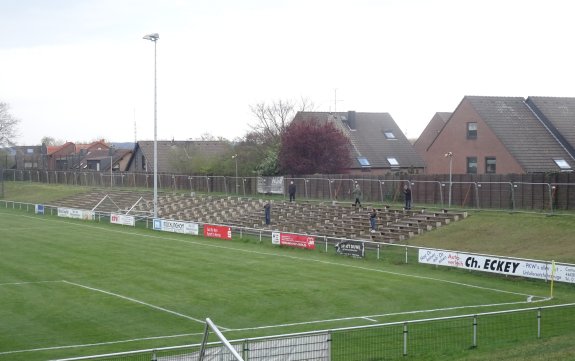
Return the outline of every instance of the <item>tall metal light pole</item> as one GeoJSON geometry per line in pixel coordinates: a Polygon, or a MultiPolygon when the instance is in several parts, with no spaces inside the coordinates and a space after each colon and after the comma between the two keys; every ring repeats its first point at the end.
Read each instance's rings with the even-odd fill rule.
{"type": "Polygon", "coordinates": [[[444,155],[445,157],[449,157],[449,189],[448,204],[448,208],[452,207],[451,206],[452,194],[452,167],[453,153],[451,152],[449,152],[444,155]]]}
{"type": "Polygon", "coordinates": [[[238,163],[237,159],[238,155],[236,154],[235,153],[232,157],[232,159],[235,159],[235,179],[236,195],[238,192],[238,163]]]}
{"type": "Polygon", "coordinates": [[[154,159],[153,164],[154,191],[153,200],[153,214],[154,218],[158,218],[158,202],[157,198],[158,196],[157,181],[158,177],[157,170],[158,169],[157,164],[157,67],[156,44],[159,37],[159,33],[153,33],[144,36],[143,39],[148,40],[154,42],[154,134],[153,155],[154,159]]]}

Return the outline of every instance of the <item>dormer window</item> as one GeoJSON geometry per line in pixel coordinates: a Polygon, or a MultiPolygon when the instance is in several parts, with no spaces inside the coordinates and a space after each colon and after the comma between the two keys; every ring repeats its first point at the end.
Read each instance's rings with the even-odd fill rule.
{"type": "Polygon", "coordinates": [[[553,159],[557,166],[563,171],[572,171],[572,167],[563,159],[553,159]]]}

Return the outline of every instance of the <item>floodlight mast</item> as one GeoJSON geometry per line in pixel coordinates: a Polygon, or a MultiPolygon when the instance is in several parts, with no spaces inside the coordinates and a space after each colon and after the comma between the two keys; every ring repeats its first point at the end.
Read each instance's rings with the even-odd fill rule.
{"type": "Polygon", "coordinates": [[[153,200],[153,214],[154,218],[158,218],[158,198],[157,179],[158,181],[157,166],[157,67],[156,44],[159,39],[159,33],[152,33],[147,35],[142,38],[154,42],[154,133],[153,156],[154,157],[153,164],[154,191],[153,200]]]}

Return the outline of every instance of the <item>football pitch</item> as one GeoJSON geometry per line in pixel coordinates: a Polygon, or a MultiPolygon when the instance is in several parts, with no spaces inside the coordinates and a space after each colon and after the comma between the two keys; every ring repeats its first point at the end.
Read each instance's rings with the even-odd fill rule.
{"type": "Polygon", "coordinates": [[[332,249],[303,250],[275,246],[267,239],[234,236],[231,241],[151,231],[146,229],[28,214],[17,210],[0,209],[0,360],[43,360],[199,343],[202,339],[206,318],[213,320],[229,340],[233,339],[376,324],[399,321],[567,303],[575,301],[575,289],[566,285],[556,285],[554,298],[550,301],[550,284],[540,281],[519,280],[416,264],[415,259],[407,264],[397,262],[392,247],[381,250],[382,260],[369,253],[365,259],[355,259],[335,254],[332,249]]]}

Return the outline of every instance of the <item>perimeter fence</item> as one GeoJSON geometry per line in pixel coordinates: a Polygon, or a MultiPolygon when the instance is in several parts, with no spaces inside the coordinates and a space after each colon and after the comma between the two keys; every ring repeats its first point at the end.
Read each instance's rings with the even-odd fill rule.
{"type": "MultiPolygon", "coordinates": [[[[381,176],[340,174],[291,177],[271,177],[279,186],[270,193],[261,190],[262,179],[271,180],[265,177],[241,177],[163,174],[158,174],[158,187],[163,192],[210,193],[244,196],[259,196],[273,194],[287,199],[289,182],[293,181],[296,187],[298,199],[318,199],[342,202],[352,202],[352,191],[357,183],[361,186],[364,202],[388,204],[404,202],[403,186],[408,185],[412,188],[412,204],[419,206],[450,208],[497,209],[516,211],[523,210],[550,212],[575,209],[575,173],[538,173],[531,174],[487,175],[428,175],[391,174],[381,176]]],[[[129,188],[152,189],[154,181],[152,173],[100,172],[94,171],[58,171],[5,169],[3,173],[5,181],[18,181],[106,188],[129,188]]]]}
{"type": "MultiPolygon", "coordinates": [[[[509,346],[553,337],[575,335],[575,330],[572,326],[575,319],[575,304],[570,304],[529,308],[495,312],[387,323],[367,326],[343,328],[310,332],[233,340],[228,341],[244,360],[257,361],[272,360],[301,361],[306,360],[329,361],[402,360],[408,359],[424,360],[433,357],[439,357],[471,355],[477,349],[492,351],[509,346]]],[[[236,357],[220,342],[209,342],[204,356],[200,359],[200,344],[133,351],[129,352],[61,359],[57,361],[99,360],[116,361],[201,361],[235,361],[236,357]]]]}

